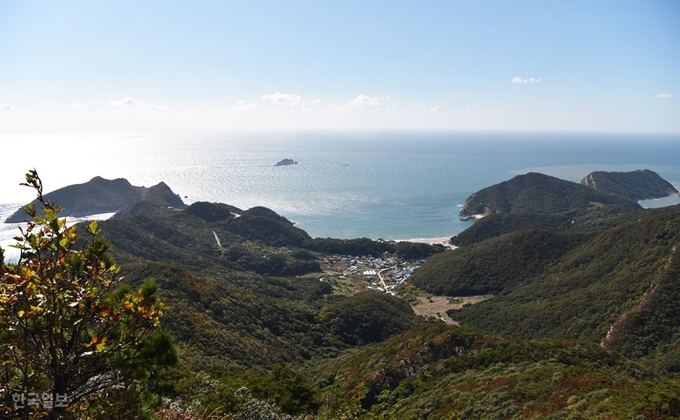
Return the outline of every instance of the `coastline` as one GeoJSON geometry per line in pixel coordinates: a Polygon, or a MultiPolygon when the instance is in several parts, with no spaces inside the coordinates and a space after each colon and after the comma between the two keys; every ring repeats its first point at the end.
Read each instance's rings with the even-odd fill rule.
{"type": "Polygon", "coordinates": [[[438,237],[436,238],[416,238],[400,240],[397,240],[397,242],[404,242],[423,243],[433,245],[442,245],[448,248],[453,250],[458,248],[458,247],[449,243],[450,237],[438,237]]]}

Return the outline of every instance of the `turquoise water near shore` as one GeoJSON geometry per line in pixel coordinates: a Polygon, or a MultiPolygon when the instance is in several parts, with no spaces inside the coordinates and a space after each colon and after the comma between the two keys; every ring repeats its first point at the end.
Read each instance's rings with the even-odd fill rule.
{"type": "MultiPolygon", "coordinates": [[[[332,132],[319,133],[263,132],[213,135],[165,135],[143,136],[79,135],[33,135],[29,137],[2,137],[3,165],[0,183],[0,221],[4,219],[19,206],[32,198],[31,191],[18,185],[27,169],[35,167],[42,176],[47,191],[86,181],[97,175],[107,178],[126,178],[134,185],[151,186],[163,180],[188,203],[199,201],[224,202],[244,209],[256,206],[268,207],[290,219],[314,237],[406,239],[453,236],[471,224],[457,219],[459,207],[470,194],[482,188],[530,171],[539,172],[576,182],[593,170],[626,171],[645,168],[653,170],[680,188],[680,136],[643,134],[452,132],[332,132]],[[298,165],[275,167],[275,163],[284,158],[296,159],[298,165]],[[50,151],[26,153],[29,144],[36,150],[50,151]]],[[[4,247],[16,232],[16,226],[3,224],[0,228],[0,246],[4,247]]]]}

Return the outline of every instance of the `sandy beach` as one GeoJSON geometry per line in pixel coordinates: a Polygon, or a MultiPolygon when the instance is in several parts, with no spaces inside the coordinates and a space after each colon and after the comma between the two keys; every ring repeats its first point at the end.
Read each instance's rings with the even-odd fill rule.
{"type": "Polygon", "coordinates": [[[424,243],[434,245],[439,244],[451,249],[457,249],[458,247],[449,243],[450,237],[440,237],[438,238],[418,238],[403,240],[404,241],[418,243],[424,243]]]}

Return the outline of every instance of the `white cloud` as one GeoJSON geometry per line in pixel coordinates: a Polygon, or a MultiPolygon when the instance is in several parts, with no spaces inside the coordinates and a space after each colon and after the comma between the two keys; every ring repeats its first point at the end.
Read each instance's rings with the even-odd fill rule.
{"type": "Polygon", "coordinates": [[[440,105],[439,105],[432,107],[430,110],[430,112],[438,112],[442,110],[442,106],[440,105]]]}
{"type": "Polygon", "coordinates": [[[312,104],[316,106],[322,105],[323,103],[323,101],[318,99],[314,99],[316,100],[313,100],[312,104]]]}
{"type": "Polygon", "coordinates": [[[109,99],[108,104],[113,107],[120,108],[136,108],[145,106],[145,103],[137,100],[131,97],[127,97],[119,101],[115,100],[109,99]]]}
{"type": "Polygon", "coordinates": [[[349,106],[355,109],[360,109],[366,107],[376,107],[380,105],[379,101],[377,97],[372,97],[362,94],[360,94],[349,103],[349,106]]]}
{"type": "Polygon", "coordinates": [[[274,94],[270,94],[262,96],[262,100],[270,102],[273,104],[286,104],[293,108],[300,107],[306,107],[307,105],[305,99],[301,95],[291,94],[285,94],[281,92],[275,92],[274,94]]]}
{"type": "Polygon", "coordinates": [[[88,107],[85,105],[81,103],[76,102],[68,107],[68,108],[70,111],[81,112],[87,111],[88,107]]]}
{"type": "Polygon", "coordinates": [[[145,105],[140,109],[147,111],[162,111],[167,109],[167,107],[156,105],[145,105]]]}
{"type": "Polygon", "coordinates": [[[167,110],[167,107],[158,105],[150,104],[146,104],[145,102],[137,100],[131,97],[126,97],[122,100],[118,100],[108,99],[108,105],[113,108],[120,110],[128,110],[149,111],[153,112],[167,110]]]}
{"type": "Polygon", "coordinates": [[[258,106],[257,105],[248,103],[244,100],[238,100],[234,109],[238,111],[249,111],[254,109],[258,106]]]}
{"type": "Polygon", "coordinates": [[[0,112],[6,113],[13,112],[17,112],[21,111],[21,108],[17,106],[12,104],[0,103],[0,112]]]}
{"type": "Polygon", "coordinates": [[[193,108],[186,109],[184,112],[186,113],[193,114],[201,114],[206,113],[210,111],[208,108],[201,106],[193,108]]]}
{"type": "Polygon", "coordinates": [[[522,79],[521,77],[517,76],[510,81],[514,84],[515,84],[538,83],[543,81],[542,80],[541,78],[533,78],[533,77],[526,79],[522,79]]]}
{"type": "Polygon", "coordinates": [[[241,99],[234,102],[234,106],[224,106],[212,107],[200,106],[186,109],[182,112],[187,115],[211,117],[223,116],[231,114],[232,115],[246,111],[251,111],[259,107],[255,104],[246,102],[247,101],[241,99]]]}
{"type": "Polygon", "coordinates": [[[362,112],[366,110],[370,109],[375,112],[380,112],[380,103],[378,97],[372,97],[364,94],[360,94],[349,102],[348,104],[339,106],[333,103],[330,106],[333,110],[347,112],[362,112]]]}
{"type": "Polygon", "coordinates": [[[665,93],[661,93],[663,94],[658,94],[654,96],[657,98],[667,99],[675,96],[673,94],[665,93]]]}

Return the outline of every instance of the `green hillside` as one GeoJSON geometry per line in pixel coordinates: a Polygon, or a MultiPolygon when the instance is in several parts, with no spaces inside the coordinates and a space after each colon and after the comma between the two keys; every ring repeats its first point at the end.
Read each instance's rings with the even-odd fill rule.
{"type": "Polygon", "coordinates": [[[123,261],[133,261],[140,258],[152,261],[169,263],[196,270],[218,265],[228,268],[272,275],[295,275],[321,271],[316,261],[296,258],[293,248],[280,249],[279,247],[294,246],[311,240],[305,232],[287,223],[265,216],[251,216],[245,212],[241,217],[209,222],[189,212],[182,211],[167,217],[151,215],[142,215],[124,219],[102,221],[104,235],[112,244],[117,257],[123,261]]]}
{"type": "Polygon", "coordinates": [[[525,338],[560,338],[586,340],[595,343],[603,341],[612,327],[613,331],[604,344],[630,357],[647,362],[669,372],[677,372],[677,364],[671,355],[676,355],[680,330],[680,302],[677,298],[680,277],[676,275],[680,262],[676,255],[680,242],[680,210],[677,206],[653,211],[655,217],[626,223],[595,234],[560,234],[537,231],[516,232],[432,257],[414,276],[414,284],[433,293],[462,294],[494,292],[501,294],[495,298],[450,315],[464,324],[488,332],[525,338]]]}
{"type": "Polygon", "coordinates": [[[563,214],[570,217],[581,216],[598,212],[602,207],[609,206],[617,212],[628,211],[639,207],[634,201],[624,197],[601,192],[585,186],[538,173],[528,173],[483,189],[471,195],[466,201],[460,212],[463,216],[467,215],[501,213],[527,213],[550,214],[563,214]]]}
{"type": "Polygon", "coordinates": [[[508,233],[524,230],[540,229],[558,232],[571,231],[574,227],[574,219],[560,215],[553,215],[526,213],[494,213],[475,221],[475,223],[457,235],[451,238],[451,244],[458,246],[465,246],[508,233]]]}
{"type": "Polygon", "coordinates": [[[321,419],[339,418],[340,413],[354,412],[355,418],[378,419],[483,419],[638,418],[677,418],[680,414],[680,383],[657,377],[644,367],[594,344],[554,340],[529,341],[488,336],[461,328],[432,324],[379,343],[346,352],[334,359],[313,364],[310,368],[326,401],[319,410],[321,419]]]}
{"type": "Polygon", "coordinates": [[[338,336],[345,342],[351,345],[366,344],[381,341],[393,335],[404,332],[420,324],[425,320],[413,316],[413,312],[408,304],[404,301],[386,294],[374,291],[356,294],[348,298],[341,298],[327,305],[321,313],[321,318],[329,327],[331,333],[338,336]]]}
{"type": "Polygon", "coordinates": [[[461,296],[503,293],[508,293],[518,285],[527,284],[544,272],[545,267],[560,261],[563,255],[587,241],[587,236],[562,234],[539,230],[516,232],[456,250],[434,255],[415,273],[411,281],[415,285],[422,289],[435,294],[461,296]]]}
{"type": "Polygon", "coordinates": [[[670,195],[678,195],[678,190],[671,184],[662,178],[657,173],[646,169],[629,172],[607,172],[597,171],[589,174],[580,181],[580,184],[585,185],[602,192],[624,196],[634,200],[641,200],[666,197],[670,195]]]}
{"type": "Polygon", "coordinates": [[[678,415],[678,371],[680,292],[677,259],[670,258],[679,242],[680,208],[637,210],[604,218],[572,219],[566,216],[518,214],[490,216],[488,226],[477,231],[494,233],[458,250],[442,252],[440,248],[372,240],[312,239],[285,219],[266,210],[243,211],[232,206],[202,203],[168,216],[145,215],[101,223],[118,260],[125,263],[127,280],[134,284],[149,276],[156,279],[169,309],[162,323],[179,347],[181,364],[159,393],[201,409],[249,412],[237,390],[244,386],[251,390],[253,404],[265,404],[267,413],[307,414],[311,418],[456,418],[559,418],[563,416],[673,418],[678,415]],[[453,318],[484,333],[449,327],[414,316],[404,301],[379,293],[362,293],[348,298],[335,295],[328,283],[318,281],[316,253],[378,255],[386,251],[430,258],[413,276],[412,283],[429,292],[450,295],[497,294],[493,299],[450,313],[453,318]],[[521,229],[528,226],[553,229],[521,229]]]}
{"type": "Polygon", "coordinates": [[[464,231],[451,238],[451,243],[458,246],[466,246],[505,234],[519,231],[536,229],[567,233],[588,233],[599,232],[629,222],[636,221],[649,220],[668,210],[662,207],[661,209],[639,209],[620,213],[612,212],[607,213],[602,208],[594,215],[579,217],[569,217],[562,215],[526,213],[501,213],[491,214],[478,220],[464,231]]]}

